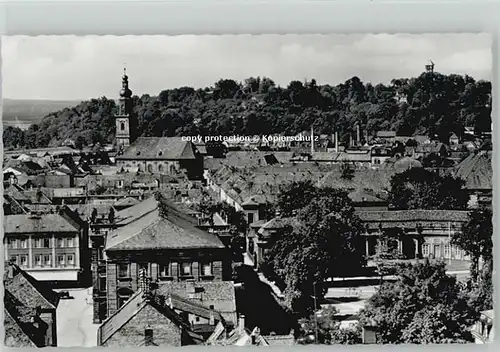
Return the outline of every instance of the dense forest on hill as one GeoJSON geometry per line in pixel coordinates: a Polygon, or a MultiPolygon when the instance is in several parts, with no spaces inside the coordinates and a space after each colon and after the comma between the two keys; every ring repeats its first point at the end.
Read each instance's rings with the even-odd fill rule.
{"type": "MultiPolygon", "coordinates": [[[[143,95],[134,97],[134,116],[138,136],[225,135],[285,134],[292,135],[309,130],[313,125],[316,133],[330,134],[337,130],[345,143],[359,124],[363,136],[373,135],[380,130],[394,130],[403,135],[425,134],[436,135],[445,142],[451,133],[462,135],[465,126],[474,126],[477,132],[491,131],[491,83],[487,81],[476,81],[470,76],[423,73],[419,77],[395,79],[388,85],[363,83],[357,76],[335,86],[317,84],[315,80],[307,82],[293,81],[286,87],[277,86],[270,78],[249,78],[242,82],[226,79],[219,80],[214,86],[203,89],[184,87],[161,91],[158,96],[143,95]]],[[[83,102],[76,106],[48,114],[41,122],[33,125],[26,131],[11,127],[5,128],[3,138],[5,148],[58,146],[68,139],[76,140],[78,145],[112,142],[114,135],[114,114],[116,106],[114,101],[103,97],[83,102]]]]}

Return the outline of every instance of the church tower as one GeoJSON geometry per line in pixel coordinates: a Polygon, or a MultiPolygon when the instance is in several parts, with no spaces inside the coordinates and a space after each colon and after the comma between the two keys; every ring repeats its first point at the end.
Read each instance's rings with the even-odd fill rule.
{"type": "Polygon", "coordinates": [[[130,138],[131,140],[130,131],[130,121],[132,110],[132,92],[129,88],[128,83],[128,77],[126,74],[126,69],[124,69],[124,74],[122,78],[122,88],[120,92],[120,96],[118,106],[118,112],[115,116],[116,132],[115,136],[116,146],[117,150],[122,150],[130,145],[130,138]]]}

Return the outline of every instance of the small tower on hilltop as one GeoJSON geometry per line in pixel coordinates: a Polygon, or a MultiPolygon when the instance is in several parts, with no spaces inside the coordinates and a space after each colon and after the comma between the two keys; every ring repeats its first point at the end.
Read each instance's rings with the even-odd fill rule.
{"type": "Polygon", "coordinates": [[[426,72],[429,73],[433,73],[434,71],[434,66],[435,66],[432,60],[429,60],[429,64],[425,65],[426,72]]]}
{"type": "Polygon", "coordinates": [[[117,150],[122,150],[130,145],[130,116],[132,112],[132,92],[129,88],[128,83],[128,77],[126,74],[126,70],[124,67],[124,74],[122,78],[122,88],[119,94],[120,96],[118,106],[118,112],[115,116],[115,120],[116,130],[115,136],[116,146],[117,150]]]}

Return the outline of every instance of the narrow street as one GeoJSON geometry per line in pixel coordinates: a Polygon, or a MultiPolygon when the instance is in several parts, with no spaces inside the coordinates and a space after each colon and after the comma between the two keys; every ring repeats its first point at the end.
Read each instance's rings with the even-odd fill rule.
{"type": "Polygon", "coordinates": [[[71,289],[67,290],[74,299],[66,299],[60,300],[57,310],[57,323],[58,347],[95,347],[97,344],[97,331],[98,325],[92,323],[92,313],[93,315],[91,289],[83,288],[85,289],[71,289]]]}

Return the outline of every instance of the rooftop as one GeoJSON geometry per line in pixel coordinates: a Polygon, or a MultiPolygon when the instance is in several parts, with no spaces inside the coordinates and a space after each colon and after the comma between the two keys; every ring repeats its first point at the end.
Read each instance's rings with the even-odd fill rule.
{"type": "Polygon", "coordinates": [[[64,233],[70,233],[79,232],[80,228],[66,220],[61,214],[43,214],[39,215],[25,214],[18,214],[14,215],[6,215],[4,218],[4,234],[41,234],[64,233]]]}
{"type": "Polygon", "coordinates": [[[173,211],[167,210],[161,215],[161,209],[157,208],[152,211],[120,228],[110,233],[107,238],[106,250],[135,250],[158,249],[174,249],[209,248],[225,248],[223,244],[216,235],[209,233],[198,228],[188,219],[173,211]]]}
{"type": "MultiPolygon", "coordinates": [[[[143,290],[139,290],[114,314],[104,321],[99,328],[98,338],[99,337],[98,345],[102,345],[107,341],[135,316],[148,306],[153,308],[180,328],[187,330],[190,336],[201,341],[202,338],[190,331],[191,328],[188,322],[186,321],[165,303],[159,296],[153,295],[148,297],[143,290]]],[[[138,337],[142,339],[144,338],[142,333],[138,333],[138,337]]]]}
{"type": "Polygon", "coordinates": [[[181,137],[139,137],[136,141],[125,150],[123,154],[116,157],[117,160],[124,159],[138,159],[142,160],[146,159],[157,160],[192,160],[196,159],[196,155],[199,153],[193,143],[187,141],[183,141],[181,137]]]}

